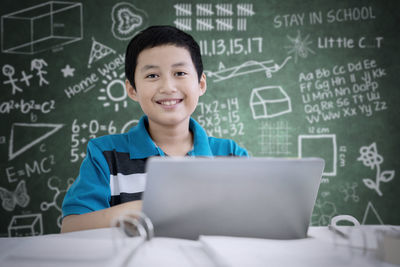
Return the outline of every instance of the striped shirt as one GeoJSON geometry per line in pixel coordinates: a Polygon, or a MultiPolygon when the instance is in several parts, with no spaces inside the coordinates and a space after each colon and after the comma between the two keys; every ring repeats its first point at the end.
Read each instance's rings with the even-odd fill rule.
{"type": "MultiPolygon", "coordinates": [[[[165,154],[153,141],[147,131],[148,119],[144,115],[140,120],[138,124],[127,133],[121,134],[109,135],[93,139],[88,143],[87,154],[81,165],[79,175],[68,191],[64,199],[62,206],[62,210],[63,216],[74,214],[82,214],[110,207],[125,202],[141,199],[146,183],[145,165],[148,158],[152,156],[165,156],[165,154]]],[[[193,149],[188,152],[188,156],[204,156],[208,157],[217,156],[248,156],[247,151],[236,144],[233,140],[216,138],[207,136],[206,131],[191,117],[189,127],[194,137],[193,149]]]]}

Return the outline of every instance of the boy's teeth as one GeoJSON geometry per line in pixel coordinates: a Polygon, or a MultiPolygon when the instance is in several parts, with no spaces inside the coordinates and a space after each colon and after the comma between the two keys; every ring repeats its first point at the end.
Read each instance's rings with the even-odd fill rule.
{"type": "Polygon", "coordinates": [[[172,100],[170,101],[161,101],[162,106],[163,105],[167,105],[167,106],[176,104],[178,101],[176,100],[172,100]]]}

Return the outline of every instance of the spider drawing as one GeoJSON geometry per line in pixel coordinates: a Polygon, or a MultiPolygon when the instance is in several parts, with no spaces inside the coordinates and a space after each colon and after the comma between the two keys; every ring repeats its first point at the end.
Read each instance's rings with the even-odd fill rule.
{"type": "Polygon", "coordinates": [[[285,46],[286,49],[290,49],[287,54],[292,54],[294,53],[295,62],[296,64],[299,57],[303,58],[307,58],[309,54],[309,53],[314,54],[316,53],[308,46],[313,42],[308,40],[310,36],[311,35],[307,35],[304,39],[302,39],[300,31],[297,31],[297,36],[295,37],[287,36],[287,37],[291,43],[291,45],[287,46],[285,46]]]}

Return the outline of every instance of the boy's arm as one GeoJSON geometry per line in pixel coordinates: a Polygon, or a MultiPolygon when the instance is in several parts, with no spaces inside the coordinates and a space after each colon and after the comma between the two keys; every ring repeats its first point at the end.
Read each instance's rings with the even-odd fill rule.
{"type": "Polygon", "coordinates": [[[62,233],[89,229],[110,227],[113,220],[124,214],[128,213],[130,211],[141,211],[142,205],[142,201],[140,200],[120,204],[109,208],[83,214],[72,214],[67,216],[63,218],[61,229],[62,233]]]}

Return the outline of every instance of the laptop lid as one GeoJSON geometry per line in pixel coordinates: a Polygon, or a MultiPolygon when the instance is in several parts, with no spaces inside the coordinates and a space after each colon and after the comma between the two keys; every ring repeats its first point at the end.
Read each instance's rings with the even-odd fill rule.
{"type": "Polygon", "coordinates": [[[237,157],[201,158],[185,157],[181,158],[169,157],[157,157],[149,159],[146,166],[147,172],[146,188],[143,197],[143,211],[153,222],[156,236],[162,236],[178,238],[196,239],[201,235],[218,235],[282,239],[302,238],[306,237],[324,166],[324,160],[317,158],[289,159],[277,158],[253,158],[237,157]]]}

